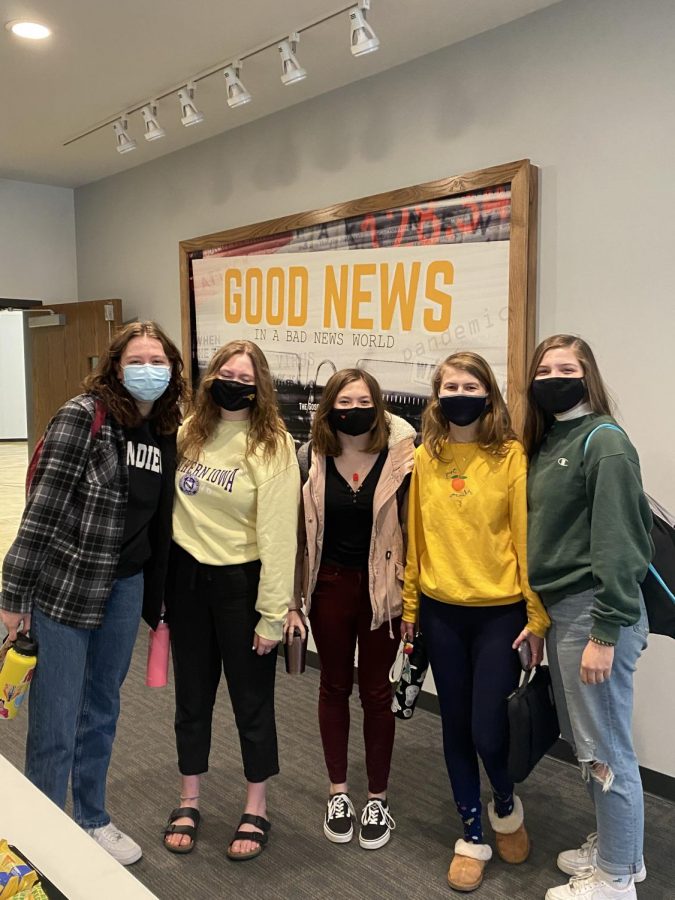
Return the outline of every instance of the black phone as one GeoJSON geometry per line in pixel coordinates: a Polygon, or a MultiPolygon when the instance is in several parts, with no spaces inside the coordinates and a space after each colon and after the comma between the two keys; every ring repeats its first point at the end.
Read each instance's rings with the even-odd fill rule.
{"type": "Polygon", "coordinates": [[[518,653],[522,669],[527,671],[531,668],[532,662],[531,649],[528,641],[523,639],[518,648],[518,653]]]}

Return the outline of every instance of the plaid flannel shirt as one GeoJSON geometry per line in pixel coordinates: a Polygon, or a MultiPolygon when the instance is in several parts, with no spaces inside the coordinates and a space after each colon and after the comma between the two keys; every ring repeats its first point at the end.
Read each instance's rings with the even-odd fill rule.
{"type": "Polygon", "coordinates": [[[13,612],[29,612],[34,604],[50,618],[70,626],[92,629],[101,623],[118,562],[124,528],[128,491],[128,470],[126,464],[126,443],[123,430],[109,415],[96,436],[92,440],[91,429],[95,411],[95,398],[88,393],[69,400],[50,421],[17,536],[3,562],[0,608],[13,612]]]}

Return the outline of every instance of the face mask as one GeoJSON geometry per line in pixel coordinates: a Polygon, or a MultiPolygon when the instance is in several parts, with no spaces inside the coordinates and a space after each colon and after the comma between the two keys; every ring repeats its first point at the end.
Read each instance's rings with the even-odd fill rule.
{"type": "Polygon", "coordinates": [[[358,436],[370,431],[376,420],[376,411],[374,407],[356,407],[348,409],[333,408],[328,415],[328,420],[331,426],[336,430],[351,436],[358,436]]]}
{"type": "Polygon", "coordinates": [[[254,405],[256,396],[256,386],[233,380],[217,379],[210,385],[211,397],[218,406],[227,411],[240,411],[249,408],[254,405]]]}
{"type": "Polygon", "coordinates": [[[581,402],[586,397],[586,386],[583,378],[575,377],[553,377],[537,379],[532,383],[531,389],[535,400],[544,411],[550,414],[558,414],[568,411],[581,402]]]}
{"type": "Polygon", "coordinates": [[[123,385],[135,400],[146,402],[155,402],[166,390],[171,380],[171,368],[167,366],[146,364],[138,365],[132,364],[123,367],[123,385]]]}
{"type": "Polygon", "coordinates": [[[458,394],[456,395],[439,397],[440,408],[442,413],[447,420],[453,424],[460,426],[465,426],[471,424],[477,420],[486,408],[487,404],[487,397],[480,397],[458,394]]]}

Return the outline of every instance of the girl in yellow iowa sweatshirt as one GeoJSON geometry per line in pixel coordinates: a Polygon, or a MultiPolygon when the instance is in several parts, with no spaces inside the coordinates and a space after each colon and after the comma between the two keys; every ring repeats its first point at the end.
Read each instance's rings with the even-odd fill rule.
{"type": "Polygon", "coordinates": [[[220,678],[224,672],[240,738],[246,785],[246,806],[226,855],[237,862],[258,856],[268,840],[266,781],[279,771],[274,704],[276,652],[293,592],[300,477],[293,442],[279,414],[271,374],[263,352],[251,341],[235,340],[216,351],[200,384],[192,413],[179,433],[179,454],[166,605],[171,634],[176,700],[175,730],[181,783],[180,802],[170,815],[163,840],[167,851],[184,854],[194,849],[199,823],[200,777],[208,770],[213,709],[220,678]]]}
{"type": "Polygon", "coordinates": [[[404,585],[402,635],[411,638],[417,621],[426,643],[441,710],[446,763],[455,801],[464,826],[464,837],[457,841],[447,877],[452,888],[467,891],[478,887],[493,849],[483,840],[478,755],[482,759],[494,795],[488,810],[499,854],[506,862],[523,863],[530,849],[521,805],[507,772],[508,730],[506,699],[519,683],[520,663],[516,649],[523,641],[528,643],[533,664],[540,662],[549,618],[527,580],[526,457],[511,428],[509,416],[492,371],[482,356],[463,351],[447,358],[436,370],[432,384],[432,395],[423,418],[423,444],[417,449],[409,502],[408,551],[404,585]]]}

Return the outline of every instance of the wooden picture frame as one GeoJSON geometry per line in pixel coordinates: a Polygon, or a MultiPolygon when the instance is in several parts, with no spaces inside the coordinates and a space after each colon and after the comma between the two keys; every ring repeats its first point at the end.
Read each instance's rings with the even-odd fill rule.
{"type": "Polygon", "coordinates": [[[528,366],[534,346],[536,302],[537,218],[538,169],[525,159],[341,203],[320,209],[298,213],[185,240],[179,243],[182,346],[188,377],[192,376],[190,363],[194,336],[194,312],[190,307],[190,264],[191,254],[232,244],[244,243],[301,228],[438,199],[506,185],[510,186],[511,202],[508,302],[507,400],[514,425],[518,431],[522,427],[524,412],[523,400],[528,366]]]}

